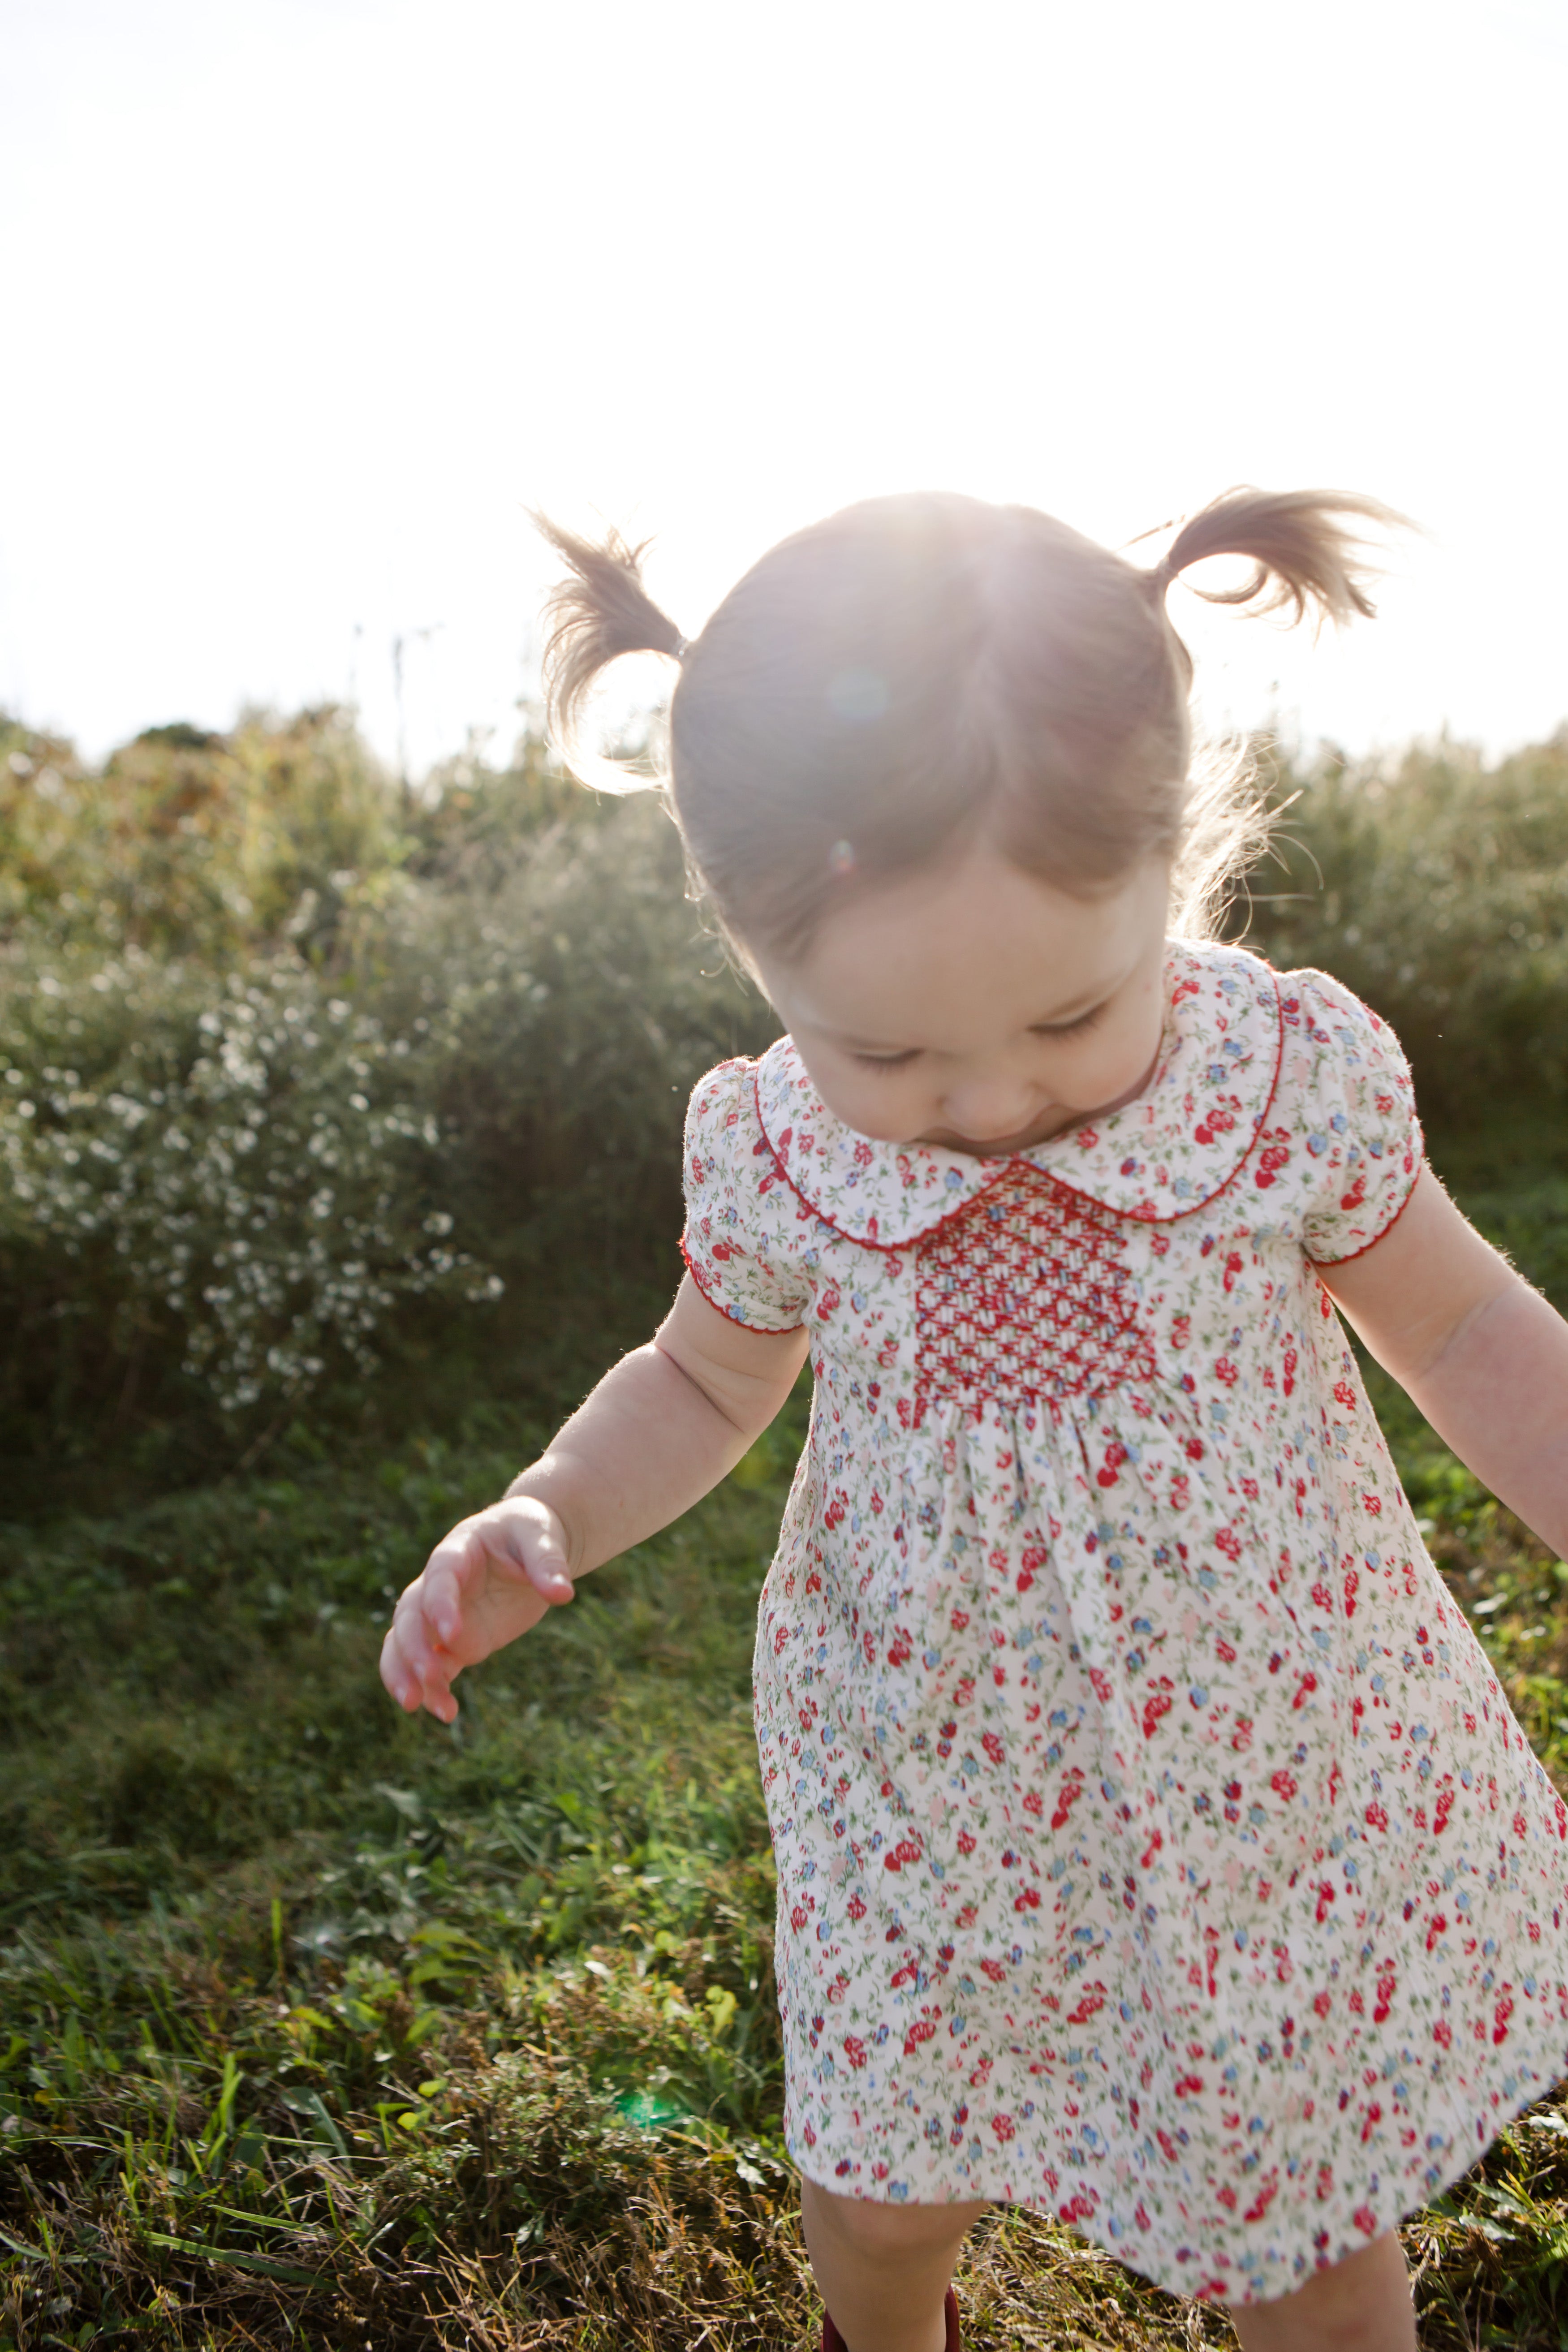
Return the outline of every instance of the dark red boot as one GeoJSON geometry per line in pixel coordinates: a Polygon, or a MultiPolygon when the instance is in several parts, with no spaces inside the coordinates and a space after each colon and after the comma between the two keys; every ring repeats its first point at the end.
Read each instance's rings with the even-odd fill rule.
{"type": "MultiPolygon", "coordinates": [[[[944,2304],[946,2336],[944,2352],[961,2352],[961,2340],[957,2303],[954,2290],[950,2286],[946,2294],[944,2304]]],[[[821,2352],[847,2352],[847,2348],[830,2315],[825,2312],[822,2329],[821,2352]]]]}

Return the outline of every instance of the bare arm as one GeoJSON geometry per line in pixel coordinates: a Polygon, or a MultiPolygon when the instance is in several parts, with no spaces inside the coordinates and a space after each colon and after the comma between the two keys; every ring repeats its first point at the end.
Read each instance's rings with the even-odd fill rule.
{"type": "Polygon", "coordinates": [[[571,1601],[576,1579],[670,1522],[722,1479],[781,1409],[806,1356],[805,1330],[768,1334],[735,1323],[710,1306],[688,1276],[654,1339],[614,1366],[536,1463],[516,1478],[503,1501],[459,1523],[435,1549],[423,1572],[401,1595],[383,1649],[381,1675],[391,1695],[409,1712],[424,1706],[447,1722],[458,1713],[450,1685],[457,1674],[535,1625],[551,1606],[571,1601]]]}
{"type": "Polygon", "coordinates": [[[765,1333],[737,1324],[713,1307],[687,1275],[667,1318],[648,1345],[626,1356],[604,1378],[540,1459],[513,1481],[507,1496],[540,1499],[558,1516],[568,1540],[563,1580],[578,1578],[675,1519],[724,1477],[781,1409],[806,1357],[807,1332],[765,1333]]]}
{"type": "Polygon", "coordinates": [[[1560,1555],[1568,1550],[1568,1325],[1468,1223],[1428,1169],[1423,1169],[1407,1208],[1384,1236],[1359,1258],[1320,1269],[1323,1281],[1373,1357],[1401,1383],[1441,1437],[1482,1481],[1560,1555]]]}

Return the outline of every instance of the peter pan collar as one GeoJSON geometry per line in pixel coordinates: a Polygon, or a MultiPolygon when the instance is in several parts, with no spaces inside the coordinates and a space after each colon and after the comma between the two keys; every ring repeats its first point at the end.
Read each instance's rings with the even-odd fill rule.
{"type": "Polygon", "coordinates": [[[755,1067],[756,1108],[774,1168],[806,1206],[846,1238],[888,1250],[911,1244],[979,1195],[1013,1166],[1025,1162],[1119,1214],[1151,1223],[1171,1223],[1201,1209],[1232,1181],[1252,1151],[1274,1099],[1282,1047],[1283,1020],[1276,974],[1263,961],[1238,948],[1170,944],[1165,969],[1167,1008],[1159,1062],[1144,1093],[1112,1115],[1064,1131],[1020,1154],[982,1158],[917,1144],[893,1145],[863,1138],[828,1111],[813,1087],[790,1036],[778,1039],[755,1067]]]}

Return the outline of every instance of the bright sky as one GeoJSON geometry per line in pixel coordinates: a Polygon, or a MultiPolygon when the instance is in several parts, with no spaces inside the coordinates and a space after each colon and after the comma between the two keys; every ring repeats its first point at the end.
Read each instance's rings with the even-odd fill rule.
{"type": "Polygon", "coordinates": [[[689,633],[751,561],[783,533],[858,496],[927,485],[1030,501],[1115,544],[1237,482],[1366,489],[1416,517],[1430,536],[1399,546],[1376,624],[1316,646],[1175,597],[1220,716],[1285,719],[1359,750],[1449,727],[1496,750],[1545,734],[1568,717],[1563,141],[1568,18],[1558,0],[0,0],[0,258],[8,321],[0,406],[0,702],[100,751],[142,726],[179,718],[226,726],[242,704],[356,697],[377,742],[395,748],[390,642],[403,634],[415,764],[460,746],[470,722],[511,740],[547,570],[523,507],[658,534],[650,581],[689,633]]]}

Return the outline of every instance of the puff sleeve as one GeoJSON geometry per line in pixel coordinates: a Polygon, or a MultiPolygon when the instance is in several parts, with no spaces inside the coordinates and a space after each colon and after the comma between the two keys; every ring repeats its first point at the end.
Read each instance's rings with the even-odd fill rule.
{"type": "Polygon", "coordinates": [[[1407,1062],[1392,1029],[1341,983],[1322,972],[1308,971],[1280,975],[1282,1005],[1300,1089],[1295,1106],[1310,1171],[1301,1239],[1309,1257],[1321,1266],[1344,1263],[1371,1248],[1394,1223],[1409,1200],[1422,1165],[1423,1142],[1407,1062]]]}
{"type": "Polygon", "coordinates": [[[757,1330],[780,1332],[798,1328],[805,1322],[811,1295],[806,1269],[787,1247],[790,1223],[777,1197],[781,1181],[762,1131],[755,1103],[752,1063],[738,1060],[723,1064],[700,1081],[691,1097],[686,1122],[684,1171],[687,1220],[680,1248],[693,1279],[712,1305],[738,1323],[757,1330]]]}

